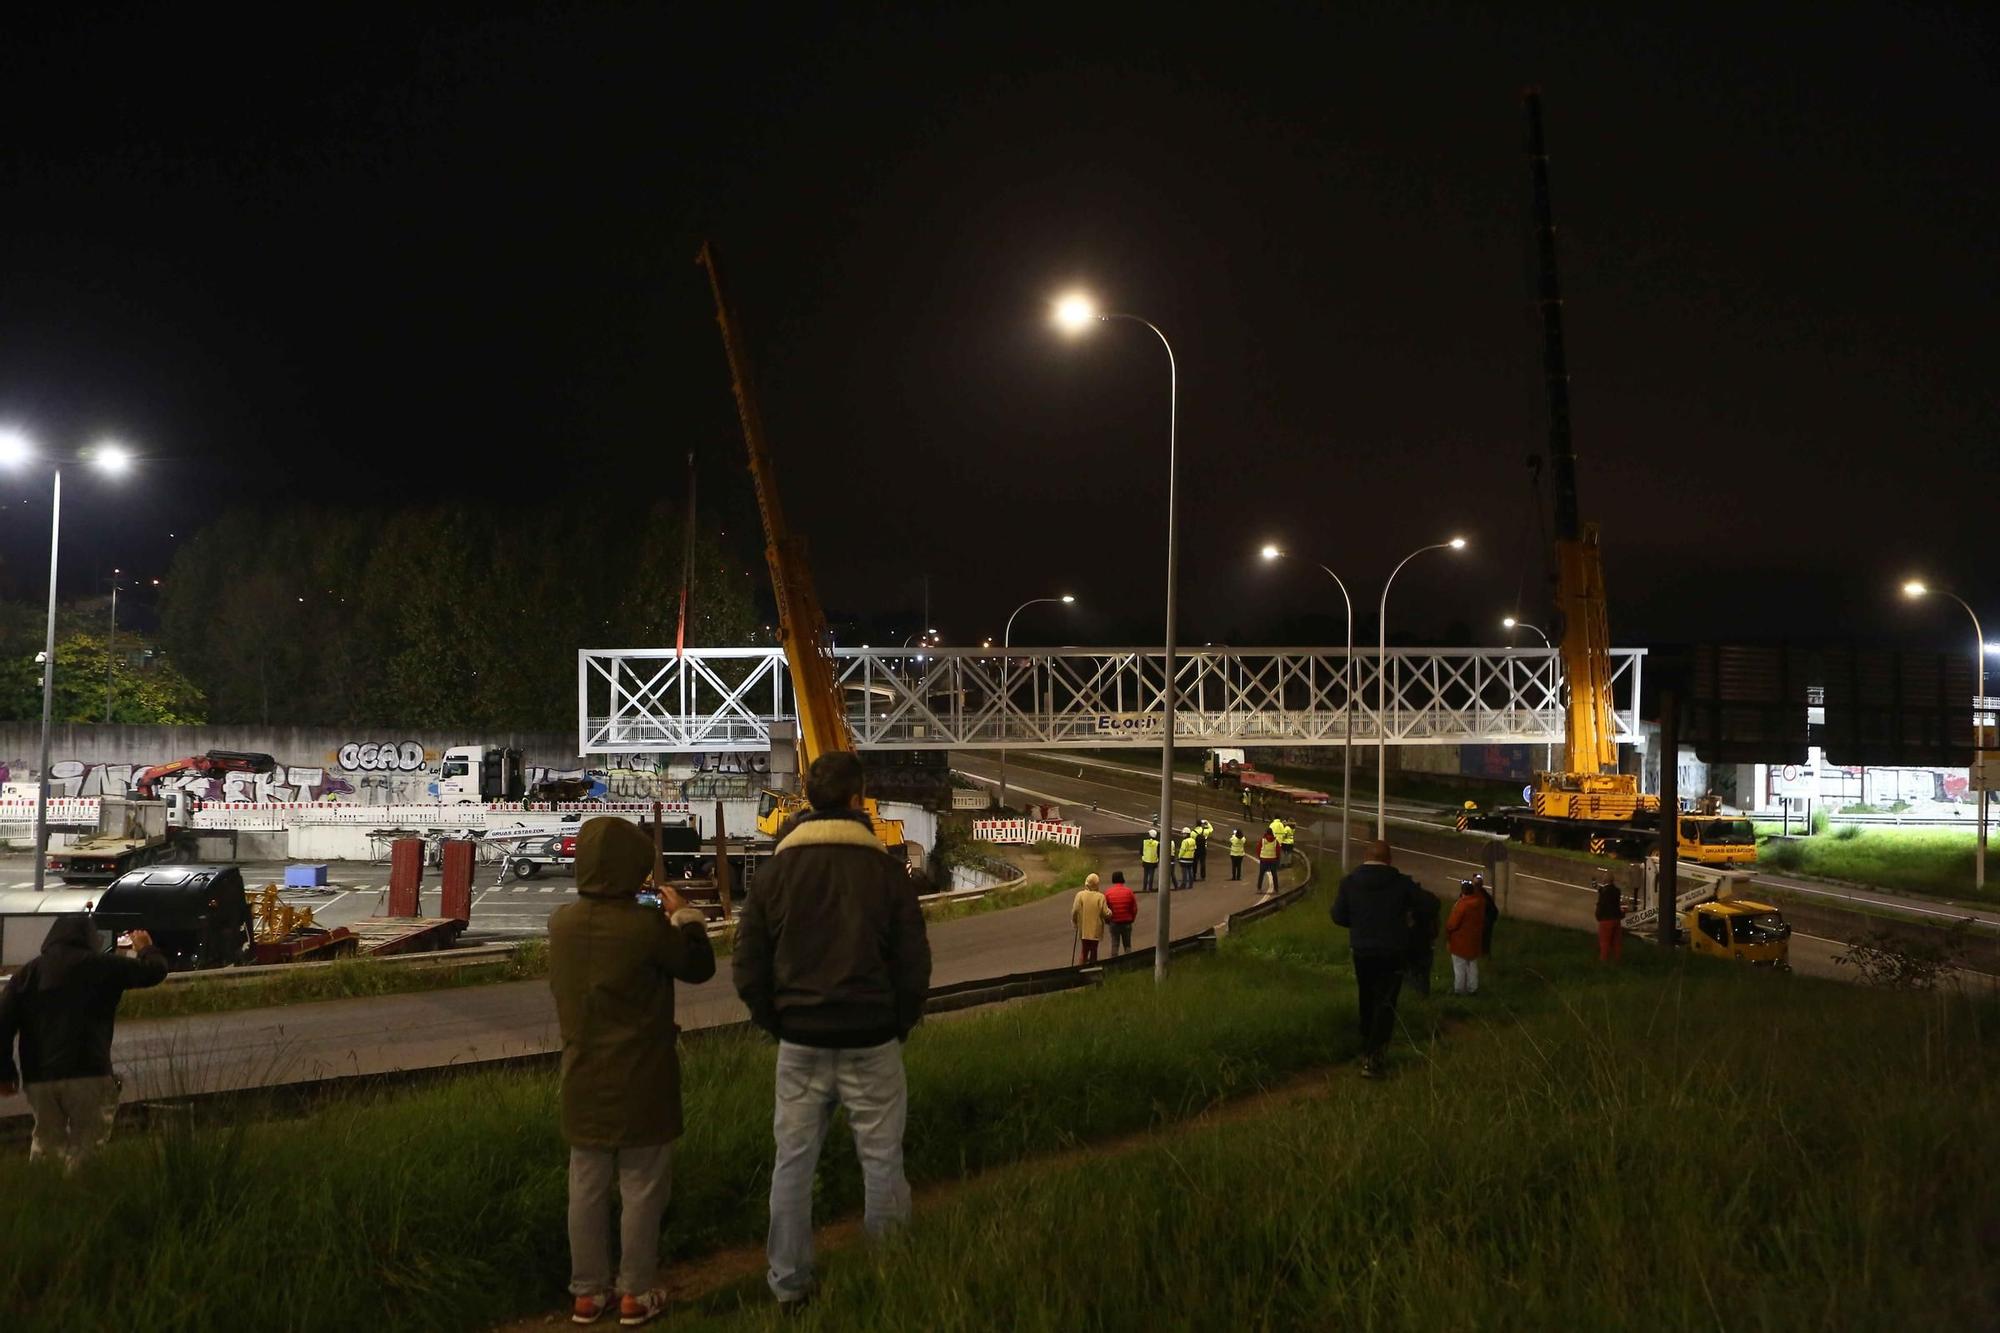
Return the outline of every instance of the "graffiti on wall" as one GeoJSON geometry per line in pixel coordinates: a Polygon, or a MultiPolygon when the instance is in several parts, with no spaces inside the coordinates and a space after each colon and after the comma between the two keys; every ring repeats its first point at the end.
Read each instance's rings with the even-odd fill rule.
{"type": "MultiPolygon", "coordinates": [[[[181,791],[205,801],[302,803],[354,795],[353,784],[319,766],[279,765],[269,774],[231,773],[212,777],[190,772],[170,775],[157,785],[160,796],[181,791]]],[[[107,764],[65,760],[50,764],[51,795],[74,797],[133,794],[135,779],[151,765],[107,764]]]]}
{"type": "Polygon", "coordinates": [[[424,747],[416,742],[350,742],[339,748],[334,757],[339,767],[345,770],[371,772],[412,772],[424,770],[428,764],[429,757],[424,747]]]}

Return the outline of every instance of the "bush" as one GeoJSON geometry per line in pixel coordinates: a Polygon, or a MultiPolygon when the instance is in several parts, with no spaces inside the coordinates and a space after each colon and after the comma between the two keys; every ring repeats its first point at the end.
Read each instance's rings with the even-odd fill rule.
{"type": "Polygon", "coordinates": [[[1824,808],[1815,808],[1812,812],[1810,818],[1810,831],[1813,836],[1823,835],[1829,827],[1829,816],[1824,808]]]}
{"type": "Polygon", "coordinates": [[[1833,840],[1841,842],[1853,842],[1862,836],[1864,830],[1858,825],[1844,825],[1833,832],[1833,840]]]}

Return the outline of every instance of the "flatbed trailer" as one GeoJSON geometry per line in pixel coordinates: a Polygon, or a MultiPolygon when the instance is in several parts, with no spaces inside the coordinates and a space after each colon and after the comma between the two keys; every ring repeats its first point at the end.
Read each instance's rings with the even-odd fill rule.
{"type": "Polygon", "coordinates": [[[419,918],[373,917],[333,928],[308,927],[282,940],[258,942],[252,946],[252,963],[268,964],[439,951],[452,947],[468,924],[455,918],[419,918]]]}

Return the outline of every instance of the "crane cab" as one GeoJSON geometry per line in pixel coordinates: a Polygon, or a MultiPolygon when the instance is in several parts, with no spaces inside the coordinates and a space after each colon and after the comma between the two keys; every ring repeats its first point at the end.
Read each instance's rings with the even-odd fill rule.
{"type": "Polygon", "coordinates": [[[1778,908],[1758,901],[1732,898],[1704,902],[1685,913],[1682,923],[1685,941],[1691,952],[1789,971],[1788,950],[1791,928],[1778,908]]]}

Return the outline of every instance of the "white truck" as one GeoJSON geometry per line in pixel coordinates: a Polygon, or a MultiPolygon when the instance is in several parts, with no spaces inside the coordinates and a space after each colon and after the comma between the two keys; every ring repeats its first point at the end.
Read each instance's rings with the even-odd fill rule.
{"type": "Polygon", "coordinates": [[[517,801],[523,799],[526,790],[524,757],[522,750],[474,745],[449,747],[433,771],[428,790],[430,797],[442,804],[472,805],[492,801],[517,801]]]}

